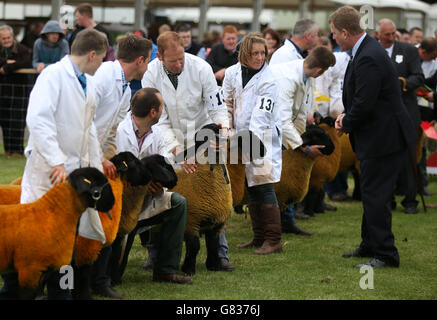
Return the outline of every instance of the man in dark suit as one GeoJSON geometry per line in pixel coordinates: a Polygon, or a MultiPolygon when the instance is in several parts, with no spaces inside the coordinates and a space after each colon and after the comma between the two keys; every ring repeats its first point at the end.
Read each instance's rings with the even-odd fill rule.
{"type": "Polygon", "coordinates": [[[343,257],[372,257],[367,263],[357,265],[358,268],[366,265],[374,267],[399,266],[399,255],[394,243],[394,236],[391,229],[391,201],[395,183],[399,172],[408,146],[415,143],[415,136],[411,134],[414,128],[405,106],[402,101],[400,88],[397,73],[386,51],[381,47],[377,41],[366,34],[360,24],[361,16],[357,10],[349,6],[344,6],[335,11],[330,17],[329,22],[334,38],[343,51],[352,50],[352,58],[346,70],[343,89],[343,103],[346,111],[337,117],[335,125],[340,136],[344,132],[349,133],[350,139],[357,157],[360,161],[362,202],[364,211],[362,221],[361,234],[362,242],[353,252],[344,254],[343,257]]]}
{"type": "MultiPolygon", "coordinates": [[[[375,35],[382,47],[386,50],[394,65],[401,80],[400,85],[402,88],[402,99],[413,122],[415,130],[412,134],[417,134],[417,130],[421,122],[421,114],[417,102],[416,89],[424,84],[424,75],[421,66],[420,56],[416,47],[408,43],[395,41],[396,25],[389,19],[381,19],[378,23],[377,27],[375,31],[375,35]]],[[[417,197],[417,183],[415,174],[416,162],[416,153],[415,149],[409,150],[404,159],[403,167],[400,172],[398,180],[398,187],[405,197],[401,203],[404,207],[404,213],[409,214],[414,214],[418,213],[416,195],[417,197]]]]}

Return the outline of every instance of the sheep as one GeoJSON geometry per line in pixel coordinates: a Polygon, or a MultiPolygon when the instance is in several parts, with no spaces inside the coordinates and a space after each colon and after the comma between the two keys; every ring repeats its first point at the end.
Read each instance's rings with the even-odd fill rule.
{"type": "Polygon", "coordinates": [[[107,212],[113,207],[115,200],[112,189],[103,173],[96,169],[88,167],[77,169],[70,173],[66,182],[54,185],[43,197],[32,203],[5,205],[0,206],[0,273],[6,273],[16,270],[18,274],[18,281],[21,289],[34,291],[41,282],[43,273],[48,271],[59,270],[62,266],[70,264],[72,258],[77,226],[80,217],[87,207],[95,208],[100,211],[107,212]]]}
{"type": "Polygon", "coordinates": [[[304,213],[313,217],[315,212],[322,212],[325,210],[321,206],[323,200],[324,192],[323,187],[325,182],[332,181],[338,173],[340,163],[341,153],[340,141],[334,126],[334,120],[330,117],[322,118],[319,127],[326,131],[330,137],[334,145],[334,151],[329,155],[317,157],[311,172],[308,192],[304,201],[304,213]]]}
{"type": "MultiPolygon", "coordinates": [[[[229,164],[222,163],[216,165],[210,164],[198,164],[197,171],[193,174],[188,174],[181,170],[175,170],[179,181],[177,186],[169,191],[177,192],[181,194],[187,199],[188,205],[188,213],[186,226],[184,234],[184,238],[186,246],[186,252],[184,262],[181,268],[184,273],[190,275],[195,274],[197,253],[200,249],[200,235],[205,233],[205,241],[207,249],[207,253],[206,266],[208,270],[215,271],[221,270],[218,255],[218,249],[219,237],[224,228],[225,224],[231,213],[233,208],[233,200],[228,168],[229,164]]],[[[240,134],[232,136],[230,145],[233,151],[235,146],[242,150],[243,134],[240,134]]],[[[219,126],[215,124],[211,124],[201,128],[204,130],[211,130],[218,141],[220,139],[219,126]]],[[[196,144],[194,148],[197,154],[201,147],[209,143],[207,137],[203,140],[199,139],[199,131],[195,136],[196,144]]],[[[250,138],[250,145],[252,145],[252,139],[256,139],[256,136],[248,133],[247,137],[250,138]]],[[[238,185],[244,189],[244,178],[238,185]]],[[[185,150],[184,155],[190,154],[189,150],[185,150]]],[[[220,152],[215,154],[219,160],[220,152]]],[[[262,155],[265,150],[261,150],[262,155]]],[[[232,160],[228,156],[227,160],[232,160]]]]}
{"type": "MultiPolygon", "coordinates": [[[[315,160],[306,156],[299,150],[288,149],[282,151],[282,167],[281,178],[279,182],[274,184],[274,188],[281,212],[285,210],[289,204],[301,202],[308,191],[310,175],[315,160]]],[[[328,155],[333,152],[334,146],[328,134],[322,129],[314,125],[307,127],[306,132],[302,134],[303,146],[320,145],[325,145],[325,148],[321,149],[323,153],[328,155]]],[[[239,183],[236,181],[244,181],[244,170],[238,170],[238,166],[242,165],[231,164],[229,168],[232,190],[233,188],[233,205],[246,204],[247,200],[246,189],[240,187],[234,188],[239,183]]]]}
{"type": "MultiPolygon", "coordinates": [[[[123,202],[122,213],[119,226],[118,235],[119,237],[123,237],[133,231],[138,222],[138,219],[142,209],[145,197],[149,194],[148,186],[137,186],[139,187],[126,189],[123,193],[123,202]]],[[[178,182],[178,178],[173,167],[169,164],[167,162],[163,156],[156,154],[144,158],[140,160],[143,165],[152,175],[152,181],[159,183],[164,187],[170,189],[176,186],[178,182]]]]}
{"type": "Polygon", "coordinates": [[[125,187],[135,189],[139,186],[147,185],[151,181],[152,175],[132,153],[128,152],[121,152],[115,156],[110,160],[115,165],[116,169],[119,174],[116,179],[108,179],[113,191],[115,198],[115,203],[111,211],[112,219],[109,219],[103,212],[99,212],[99,216],[101,221],[106,240],[103,245],[102,242],[87,238],[78,235],[76,241],[74,252],[74,259],[73,263],[74,269],[74,290],[72,290],[73,299],[80,300],[87,300],[91,299],[90,281],[91,274],[90,273],[92,265],[96,260],[102,248],[111,245],[115,239],[117,234],[122,210],[122,195],[125,187]]]}

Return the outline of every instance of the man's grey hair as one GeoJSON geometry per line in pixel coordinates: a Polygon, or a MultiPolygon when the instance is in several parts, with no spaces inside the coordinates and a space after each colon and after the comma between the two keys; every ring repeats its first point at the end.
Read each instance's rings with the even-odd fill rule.
{"type": "Polygon", "coordinates": [[[390,23],[394,26],[395,30],[396,28],[397,30],[396,25],[392,20],[387,18],[382,18],[384,19],[379,20],[376,27],[375,31],[379,33],[381,32],[381,25],[384,23],[390,23]]]}
{"type": "Polygon", "coordinates": [[[296,23],[292,32],[292,36],[298,37],[302,37],[308,32],[314,32],[317,26],[317,25],[314,21],[310,19],[305,18],[296,22],[296,23]]]}
{"type": "Polygon", "coordinates": [[[14,31],[12,27],[8,25],[4,24],[2,25],[0,25],[0,31],[6,30],[10,31],[11,35],[14,36],[14,31]]]}

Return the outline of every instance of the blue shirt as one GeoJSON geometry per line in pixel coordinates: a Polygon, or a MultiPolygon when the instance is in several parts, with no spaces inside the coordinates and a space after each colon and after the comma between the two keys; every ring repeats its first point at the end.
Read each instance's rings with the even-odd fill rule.
{"type": "Polygon", "coordinates": [[[355,44],[352,49],[352,57],[354,57],[359,47],[367,34],[365,32],[358,40],[355,44]]]}

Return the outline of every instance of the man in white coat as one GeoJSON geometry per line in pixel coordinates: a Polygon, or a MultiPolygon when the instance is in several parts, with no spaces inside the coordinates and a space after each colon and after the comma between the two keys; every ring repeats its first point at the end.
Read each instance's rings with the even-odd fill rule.
{"type": "MultiPolygon", "coordinates": [[[[141,80],[147,68],[153,43],[149,40],[135,35],[127,35],[119,40],[118,45],[117,60],[104,62],[97,71],[92,79],[96,88],[96,102],[97,106],[96,111],[95,124],[97,131],[98,140],[100,143],[103,155],[103,167],[104,173],[110,178],[114,180],[117,174],[116,169],[110,159],[118,153],[115,140],[118,125],[125,118],[130,106],[131,94],[131,90],[129,86],[129,82],[134,79],[141,80]]],[[[108,263],[111,256],[111,246],[106,246],[101,251],[98,258],[93,265],[91,273],[91,286],[94,293],[105,297],[121,299],[123,296],[116,292],[111,286],[111,279],[107,273],[108,263]]]]}
{"type": "MultiPolygon", "coordinates": [[[[306,148],[302,147],[303,142],[301,136],[305,132],[308,109],[307,111],[308,100],[312,98],[312,93],[308,94],[312,89],[312,82],[329,68],[335,64],[335,57],[331,51],[325,47],[319,46],[312,50],[310,54],[303,60],[295,60],[290,62],[271,66],[272,71],[276,78],[278,85],[278,96],[277,105],[281,112],[282,126],[282,144],[285,149],[301,150],[304,154],[312,158],[322,155],[320,148],[325,147],[318,145],[309,146],[306,148]]],[[[306,234],[299,231],[293,220],[283,224],[283,231],[301,234],[306,234]]]]}
{"type": "MultiPolygon", "coordinates": [[[[95,89],[89,75],[93,75],[101,64],[108,47],[108,42],[105,35],[93,28],[82,32],[78,35],[71,49],[71,55],[67,55],[59,62],[51,65],[44,69],[38,77],[30,96],[27,116],[26,120],[30,135],[28,146],[25,153],[27,157],[22,183],[21,203],[33,202],[43,196],[54,184],[66,181],[67,175],[77,168],[90,166],[102,169],[102,159],[96,131],[93,120],[95,113],[95,89]]],[[[55,273],[53,277],[49,278],[47,283],[49,299],[66,299],[71,298],[68,289],[63,290],[59,288],[59,274],[55,273]]]]}
{"type": "MultiPolygon", "coordinates": [[[[160,231],[154,238],[158,249],[157,256],[153,264],[153,281],[183,284],[192,284],[192,279],[187,276],[177,275],[181,257],[187,214],[187,200],[178,193],[165,191],[159,183],[152,183],[149,187],[153,199],[146,197],[137,227],[129,235],[125,248],[121,266],[115,266],[111,272],[115,281],[120,281],[133,241],[138,229],[147,226],[151,226],[163,223],[160,231]]],[[[163,97],[156,88],[144,88],[137,91],[132,100],[131,110],[120,124],[117,131],[116,140],[117,148],[120,152],[128,151],[141,158],[155,154],[160,154],[168,158],[171,151],[163,136],[162,130],[156,125],[162,113],[163,107],[163,97]]]]}
{"type": "MultiPolygon", "coordinates": [[[[157,58],[149,64],[148,70],[144,75],[142,82],[142,88],[149,87],[159,89],[164,99],[164,107],[159,124],[174,156],[182,151],[186,143],[188,148],[194,144],[194,133],[207,124],[214,123],[221,125],[225,132],[229,125],[229,121],[226,108],[211,67],[207,62],[200,58],[184,52],[183,44],[177,33],[168,31],[160,35],[157,40],[158,49],[157,58]]],[[[224,231],[220,237],[220,245],[219,254],[221,259],[223,270],[231,271],[235,268],[230,264],[226,253],[228,249],[224,231]]],[[[190,163],[186,161],[180,165],[187,173],[194,173],[197,167],[196,163],[190,163]]]]}

